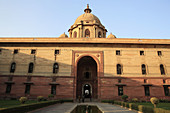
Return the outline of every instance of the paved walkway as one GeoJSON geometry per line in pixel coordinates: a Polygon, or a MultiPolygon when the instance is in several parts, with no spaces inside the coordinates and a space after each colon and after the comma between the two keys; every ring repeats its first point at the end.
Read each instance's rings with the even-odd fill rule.
{"type": "Polygon", "coordinates": [[[69,103],[59,104],[53,105],[43,108],[30,112],[28,113],[69,113],[78,105],[95,105],[104,113],[138,113],[134,111],[129,111],[128,109],[122,108],[118,106],[113,105],[105,103],[89,102],[91,103],[69,103]]]}

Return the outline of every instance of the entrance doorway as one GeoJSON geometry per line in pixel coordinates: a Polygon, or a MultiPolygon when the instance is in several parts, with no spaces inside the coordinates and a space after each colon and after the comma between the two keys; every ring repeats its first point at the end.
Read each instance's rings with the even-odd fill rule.
{"type": "Polygon", "coordinates": [[[98,89],[98,85],[97,82],[98,84],[97,71],[97,65],[96,61],[91,57],[89,56],[85,56],[83,57],[78,61],[77,68],[77,80],[76,95],[77,99],[80,95],[80,97],[91,98],[97,99],[98,98],[97,93],[98,89]]]}
{"type": "Polygon", "coordinates": [[[85,98],[91,98],[92,91],[91,90],[91,86],[89,84],[85,84],[83,87],[83,94],[85,98]]]}

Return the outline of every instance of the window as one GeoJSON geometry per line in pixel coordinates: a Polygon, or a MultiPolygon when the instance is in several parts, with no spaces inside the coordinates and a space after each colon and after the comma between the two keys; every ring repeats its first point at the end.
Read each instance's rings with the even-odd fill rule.
{"type": "Polygon", "coordinates": [[[75,30],[74,33],[73,37],[76,38],[77,36],[77,32],[75,30]]]}
{"type": "Polygon", "coordinates": [[[30,84],[26,84],[25,89],[25,94],[30,94],[30,90],[31,86],[30,84]]]}
{"type": "Polygon", "coordinates": [[[142,64],[141,69],[142,67],[142,74],[145,75],[146,73],[146,68],[145,64],[142,64]]]}
{"type": "Polygon", "coordinates": [[[31,54],[36,54],[36,50],[34,49],[32,49],[31,52],[31,54]]]}
{"type": "Polygon", "coordinates": [[[30,63],[29,66],[28,73],[32,73],[33,71],[34,64],[32,63],[30,63]]]}
{"type": "Polygon", "coordinates": [[[140,51],[140,55],[144,55],[144,51],[140,51]]]}
{"type": "Polygon", "coordinates": [[[122,74],[122,68],[120,64],[117,64],[117,74],[122,74]]]}
{"type": "Polygon", "coordinates": [[[53,73],[58,73],[59,66],[58,63],[54,63],[53,68],[53,73]]]}
{"type": "Polygon", "coordinates": [[[150,96],[149,86],[144,86],[145,94],[145,96],[150,96]]]}
{"type": "Polygon", "coordinates": [[[6,91],[6,92],[8,95],[11,91],[12,84],[7,84],[6,91]]]}
{"type": "Polygon", "coordinates": [[[166,81],[167,80],[163,79],[163,83],[166,83],[166,81]]]}
{"type": "Polygon", "coordinates": [[[91,74],[90,72],[85,72],[84,74],[86,79],[89,79],[91,74]]]}
{"type": "Polygon", "coordinates": [[[101,32],[99,30],[98,34],[98,38],[99,38],[103,37],[101,36],[101,32]]]}
{"type": "Polygon", "coordinates": [[[89,29],[86,29],[85,32],[85,37],[90,37],[90,33],[89,29]]]}
{"type": "Polygon", "coordinates": [[[162,56],[162,52],[161,51],[157,51],[158,56],[162,56]]]}
{"type": "Polygon", "coordinates": [[[55,55],[58,54],[59,54],[59,50],[55,50],[55,55]]]}
{"type": "Polygon", "coordinates": [[[11,65],[10,72],[10,73],[14,73],[15,72],[16,64],[14,61],[11,65]]]}
{"type": "Polygon", "coordinates": [[[51,85],[51,94],[55,95],[56,93],[56,85],[51,85]]]}
{"type": "Polygon", "coordinates": [[[14,49],[14,50],[13,54],[17,54],[18,53],[18,49],[14,49]]]}
{"type": "Polygon", "coordinates": [[[165,72],[164,67],[161,63],[160,68],[161,75],[165,75],[165,72]]]}
{"type": "Polygon", "coordinates": [[[164,90],[165,96],[169,96],[169,90],[168,86],[164,86],[164,90]]]}
{"type": "Polygon", "coordinates": [[[116,50],[116,55],[120,55],[120,50],[116,50]]]}
{"type": "Polygon", "coordinates": [[[122,96],[123,94],[123,86],[118,86],[118,96],[122,96]]]}

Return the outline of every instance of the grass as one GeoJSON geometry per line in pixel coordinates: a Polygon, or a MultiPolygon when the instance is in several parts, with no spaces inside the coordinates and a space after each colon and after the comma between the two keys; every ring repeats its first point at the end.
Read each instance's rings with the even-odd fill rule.
{"type": "MultiPolygon", "coordinates": [[[[170,103],[159,103],[157,106],[157,108],[161,108],[166,110],[170,110],[170,103]]],[[[147,106],[154,107],[152,103],[148,102],[146,103],[135,103],[135,104],[147,106]]]]}
{"type": "MultiPolygon", "coordinates": [[[[14,107],[22,105],[18,100],[0,100],[0,108],[3,108],[14,107]]],[[[37,101],[33,100],[28,100],[25,104],[37,103],[37,101]]]]}

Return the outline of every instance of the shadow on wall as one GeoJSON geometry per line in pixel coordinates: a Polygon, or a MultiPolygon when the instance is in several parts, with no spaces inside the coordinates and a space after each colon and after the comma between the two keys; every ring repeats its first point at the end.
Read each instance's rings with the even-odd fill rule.
{"type": "Polygon", "coordinates": [[[9,49],[5,49],[5,46],[4,48],[0,48],[1,49],[0,60],[0,85],[1,85],[0,89],[0,93],[1,97],[5,97],[18,98],[21,96],[27,96],[31,98],[36,98],[36,97],[41,95],[42,96],[48,97],[49,94],[54,94],[56,99],[57,98],[73,98],[73,82],[74,78],[71,74],[71,65],[64,63],[61,62],[68,59],[62,59],[62,61],[58,60],[63,56],[59,53],[55,52],[55,48],[53,49],[45,49],[35,50],[34,52],[29,49],[18,49],[18,51],[9,49]],[[51,56],[47,54],[48,52],[49,51],[53,51],[51,56]],[[42,53],[47,58],[43,58],[43,55],[41,55],[41,51],[42,53]],[[15,66],[10,64],[15,63],[15,66]],[[34,65],[29,65],[32,63],[34,65]],[[67,89],[68,90],[63,90],[63,89],[67,89]],[[25,90],[27,89],[28,91],[25,90]]]}

